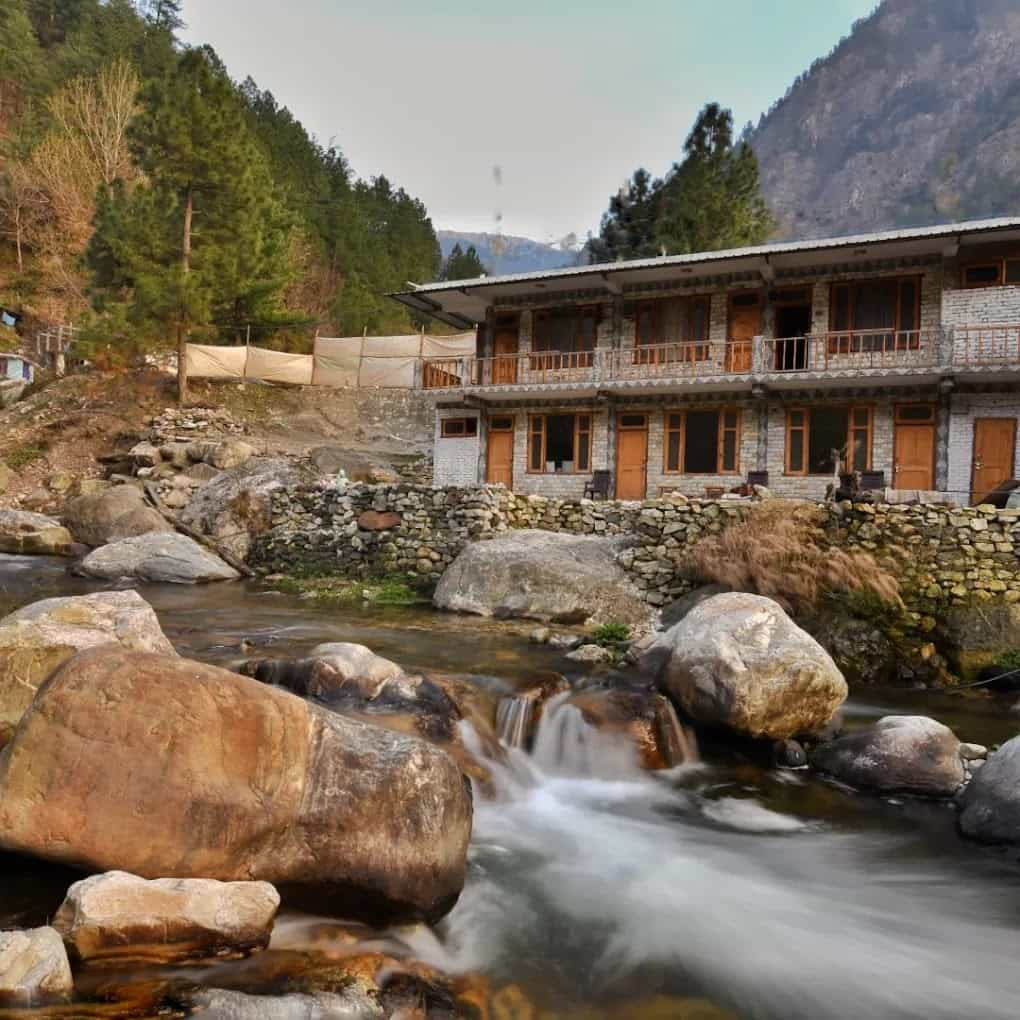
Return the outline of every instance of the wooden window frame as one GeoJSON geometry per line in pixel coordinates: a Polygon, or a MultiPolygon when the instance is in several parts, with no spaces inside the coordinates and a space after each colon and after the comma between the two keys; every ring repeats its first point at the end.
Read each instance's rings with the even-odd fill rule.
{"type": "Polygon", "coordinates": [[[634,313],[634,364],[657,364],[662,362],[689,361],[708,361],[710,353],[712,292],[702,292],[695,294],[684,294],[644,299],[636,302],[634,313]],[[684,302],[683,317],[683,336],[676,340],[668,340],[663,338],[662,315],[663,304],[668,301],[680,301],[684,302]],[[693,328],[695,308],[704,305],[706,331],[704,338],[695,337],[693,328]],[[646,312],[651,314],[651,339],[646,342],[641,339],[640,322],[641,315],[646,312]],[[646,351],[648,347],[658,348],[652,352],[646,351]],[[676,350],[669,349],[675,345],[676,350]]]}
{"type": "Polygon", "coordinates": [[[853,337],[858,330],[854,321],[854,293],[858,287],[872,283],[895,283],[897,288],[896,295],[895,324],[887,331],[895,337],[896,350],[901,349],[898,336],[906,331],[902,327],[903,318],[902,299],[903,283],[912,282],[915,288],[914,301],[914,318],[915,326],[902,349],[918,349],[920,344],[923,274],[901,274],[893,276],[879,276],[848,280],[835,280],[830,282],[829,299],[829,325],[828,352],[834,355],[847,355],[864,352],[864,347],[855,348],[853,337]],[[848,326],[844,329],[837,328],[835,321],[836,309],[836,293],[838,288],[847,288],[848,293],[847,304],[848,326]],[[841,341],[845,337],[847,349],[842,349],[841,341]]]}
{"type": "Polygon", "coordinates": [[[984,289],[1003,286],[1020,286],[1020,282],[1007,282],[1007,275],[1006,264],[1012,262],[1020,262],[1020,251],[1007,251],[1000,254],[990,255],[983,258],[974,258],[961,263],[959,270],[959,283],[960,289],[984,289]],[[997,272],[996,279],[992,281],[972,283],[967,281],[967,271],[973,269],[988,266],[994,266],[997,272]]]}
{"type": "Polygon", "coordinates": [[[462,417],[454,417],[441,419],[441,438],[454,439],[466,439],[477,438],[478,434],[478,418],[471,416],[466,416],[462,417]],[[463,426],[463,431],[454,432],[449,427],[456,423],[463,426]],[[469,422],[474,423],[474,430],[469,432],[468,425],[469,422]]]}
{"type": "MultiPolygon", "coordinates": [[[[786,408],[785,420],[784,474],[795,477],[830,477],[829,472],[812,472],[808,470],[809,462],[811,416],[812,410],[823,409],[847,408],[847,432],[845,443],[847,450],[852,453],[853,441],[853,432],[866,428],[867,436],[867,447],[866,464],[864,468],[855,470],[869,471],[873,469],[874,427],[874,406],[870,404],[853,404],[833,403],[818,405],[797,405],[786,408]],[[801,461],[804,467],[798,471],[791,468],[791,453],[793,449],[791,435],[793,431],[801,432],[801,461]],[[859,426],[854,424],[854,412],[863,410],[867,412],[867,426],[859,426]],[[791,415],[798,412],[804,415],[802,426],[791,426],[791,415]]],[[[842,468],[846,472],[846,464],[842,468]]]]}
{"type": "Polygon", "coordinates": [[[726,406],[721,408],[707,407],[696,407],[688,409],[667,411],[663,412],[662,471],[664,475],[685,475],[689,477],[741,476],[741,450],[743,427],[743,413],[740,407],[726,406]],[[715,411],[719,419],[717,429],[716,471],[712,472],[687,472],[685,461],[685,443],[687,424],[687,416],[689,411],[715,411]],[[728,432],[734,433],[735,464],[732,469],[725,468],[724,461],[725,437],[728,432]],[[669,454],[670,438],[675,433],[678,437],[678,466],[672,469],[669,464],[669,454]],[[728,413],[735,415],[735,425],[732,429],[725,426],[725,417],[728,413]],[[679,418],[679,425],[674,428],[669,420],[674,417],[679,418]]]}
{"type": "Polygon", "coordinates": [[[594,353],[598,346],[598,329],[601,319],[601,308],[597,303],[574,306],[540,309],[533,312],[529,364],[530,369],[534,371],[586,368],[591,367],[594,362],[594,353]],[[535,346],[543,322],[567,314],[572,318],[571,338],[572,347],[569,351],[558,348],[539,348],[535,346]],[[590,317],[592,321],[591,347],[582,346],[584,339],[583,321],[590,317]]]}
{"type": "Polygon", "coordinates": [[[547,475],[586,475],[591,473],[595,419],[595,414],[591,411],[565,411],[533,414],[528,415],[528,430],[527,463],[526,474],[547,475]],[[547,455],[547,430],[546,419],[551,416],[572,416],[574,420],[573,441],[573,456],[574,470],[570,472],[549,472],[545,470],[547,455]],[[541,465],[538,469],[533,466],[532,449],[535,436],[541,436],[541,465]],[[579,466],[582,442],[586,453],[586,464],[583,468],[579,466]],[[588,429],[580,428],[580,421],[583,417],[588,419],[588,429]],[[586,437],[586,442],[582,440],[582,436],[586,437]]]}

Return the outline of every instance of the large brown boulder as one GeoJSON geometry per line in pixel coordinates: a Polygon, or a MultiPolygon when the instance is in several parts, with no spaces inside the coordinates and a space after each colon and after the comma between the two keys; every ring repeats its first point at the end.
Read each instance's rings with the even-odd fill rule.
{"type": "Polygon", "coordinates": [[[95,547],[111,542],[153,532],[173,532],[173,527],[154,509],[146,504],[140,490],[135,485],[123,484],[96,493],[84,494],[70,501],[64,509],[63,520],[78,542],[95,547]]]}
{"type": "Polygon", "coordinates": [[[695,606],[675,625],[658,635],[644,652],[640,664],[644,671],[653,675],[661,687],[695,722],[727,728],[745,736],[777,740],[819,730],[829,723],[848,695],[847,683],[831,658],[816,640],[796,625],[774,600],[745,593],[732,592],[714,595],[695,606]]]}
{"type": "Polygon", "coordinates": [[[219,668],[181,659],[130,652],[113,646],[84,652],[62,665],[41,689],[0,760],[0,846],[94,870],[124,870],[143,877],[195,877],[272,882],[294,904],[376,922],[396,918],[437,918],[451,907],[462,888],[472,815],[471,792],[455,763],[445,752],[419,739],[351,720],[286,692],[219,668]]]}
{"type": "Polygon", "coordinates": [[[72,537],[69,532],[58,520],[40,513],[22,510],[0,509],[0,553],[32,555],[69,555],[72,537]]]}
{"type": "Polygon", "coordinates": [[[163,633],[153,608],[136,592],[127,590],[47,599],[25,606],[0,620],[0,746],[6,743],[40,686],[52,670],[81,650],[113,643],[129,649],[174,656],[174,648],[163,633]]]}

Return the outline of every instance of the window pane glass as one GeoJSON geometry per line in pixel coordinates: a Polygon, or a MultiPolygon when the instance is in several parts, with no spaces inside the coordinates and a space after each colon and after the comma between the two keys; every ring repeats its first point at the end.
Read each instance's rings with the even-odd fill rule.
{"type": "Polygon", "coordinates": [[[1007,260],[1005,264],[1005,282],[1008,284],[1020,284],[1020,259],[1015,260],[1007,260]]]}
{"type": "Polygon", "coordinates": [[[465,420],[465,434],[471,436],[477,436],[477,430],[478,422],[476,418],[470,418],[465,420]]]}
{"type": "Polygon", "coordinates": [[[490,428],[494,430],[506,431],[513,429],[513,418],[509,417],[499,417],[491,419],[490,428]]]}
{"type": "Polygon", "coordinates": [[[737,435],[735,431],[725,431],[723,438],[723,456],[722,471],[736,471],[737,461],[737,435]]]}
{"type": "MultiPolygon", "coordinates": [[[[589,415],[580,415],[578,418],[578,429],[588,431],[591,427],[591,419],[589,415]]],[[[574,417],[572,416],[564,416],[567,417],[574,417]]]]}
{"type": "Polygon", "coordinates": [[[869,408],[855,408],[853,412],[853,421],[855,426],[867,427],[869,420],[869,408]]]}
{"type": "Polygon", "coordinates": [[[666,467],[668,471],[679,471],[680,467],[680,447],[681,435],[679,431],[670,431],[667,435],[667,456],[666,467]]]}
{"type": "Polygon", "coordinates": [[[833,328],[837,331],[844,331],[850,329],[849,312],[849,287],[842,285],[833,288],[833,328]]]}
{"type": "Polygon", "coordinates": [[[789,423],[791,427],[802,427],[804,422],[804,410],[791,410],[789,413],[789,423]]]}
{"type": "Polygon", "coordinates": [[[874,281],[862,281],[854,286],[853,327],[854,331],[875,329],[896,328],[897,293],[898,281],[876,280],[874,281]]]}
{"type": "Polygon", "coordinates": [[[684,438],[684,469],[686,473],[715,473],[717,469],[719,434],[719,414],[715,411],[689,411],[686,417],[686,426],[684,438]]]}
{"type": "Polygon", "coordinates": [[[657,301],[657,307],[659,318],[659,334],[657,338],[659,343],[673,343],[686,339],[686,301],[682,298],[668,298],[657,301]]]}
{"type": "Polygon", "coordinates": [[[667,422],[667,428],[679,430],[682,426],[682,414],[678,413],[672,413],[668,415],[667,422]]]}
{"type": "Polygon", "coordinates": [[[546,415],[546,459],[545,470],[562,471],[574,471],[575,415],[546,415]]]}
{"type": "Polygon", "coordinates": [[[842,454],[848,441],[848,409],[844,407],[840,408],[816,407],[811,410],[808,432],[808,458],[807,471],[811,474],[831,474],[835,469],[835,457],[842,454]]]}
{"type": "Polygon", "coordinates": [[[964,280],[965,284],[973,286],[993,284],[998,283],[999,277],[999,263],[994,263],[970,266],[964,268],[964,280]]]}
{"type": "Polygon", "coordinates": [[[586,311],[581,316],[578,326],[575,349],[585,351],[594,350],[596,345],[597,317],[594,311],[586,311]]]}
{"type": "Polygon", "coordinates": [[[866,430],[856,429],[853,432],[853,446],[851,462],[853,471],[864,471],[868,469],[868,434],[866,430]]]}
{"type": "Polygon", "coordinates": [[[933,420],[933,407],[930,405],[901,405],[898,409],[898,418],[902,421],[917,421],[924,422],[933,420]]]}
{"type": "Polygon", "coordinates": [[[535,419],[532,424],[532,431],[530,443],[530,468],[534,471],[540,471],[544,470],[542,458],[542,430],[543,424],[542,419],[535,419]]]}
{"type": "Polygon", "coordinates": [[[647,304],[639,307],[636,320],[636,343],[639,345],[647,345],[653,343],[653,310],[652,306],[647,304]]]}
{"type": "Polygon", "coordinates": [[[736,429],[737,425],[737,411],[728,411],[724,413],[724,427],[727,429],[736,429]]]}
{"type": "Polygon", "coordinates": [[[803,439],[804,433],[802,429],[790,430],[789,437],[789,471],[796,473],[802,472],[804,468],[803,457],[803,439]]]}
{"type": "Polygon", "coordinates": [[[709,335],[709,310],[710,298],[696,298],[691,300],[689,339],[700,341],[707,340],[709,335]]]}
{"type": "Polygon", "coordinates": [[[646,416],[642,414],[623,414],[620,419],[621,426],[626,427],[644,427],[646,424],[646,416]]]}
{"type": "Polygon", "coordinates": [[[917,288],[915,280],[903,280],[900,284],[900,320],[897,328],[904,331],[910,331],[918,328],[916,317],[917,288]]]}
{"type": "Polygon", "coordinates": [[[577,457],[575,469],[578,471],[587,471],[589,467],[589,456],[590,432],[579,432],[577,446],[577,457]]]}

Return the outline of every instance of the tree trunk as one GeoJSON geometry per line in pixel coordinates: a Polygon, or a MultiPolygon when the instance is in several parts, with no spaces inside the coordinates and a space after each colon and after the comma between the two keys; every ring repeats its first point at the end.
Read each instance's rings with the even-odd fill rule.
{"type": "MultiPolygon", "coordinates": [[[[187,365],[186,361],[188,332],[186,326],[186,315],[183,306],[178,319],[177,336],[178,366],[178,402],[182,405],[186,403],[188,395],[187,365]]],[[[186,278],[190,270],[191,239],[194,196],[193,188],[189,185],[186,191],[184,213],[182,248],[182,274],[186,278]]]]}
{"type": "Polygon", "coordinates": [[[15,240],[17,267],[20,275],[24,268],[23,261],[22,241],[21,218],[21,210],[16,197],[15,200],[15,210],[14,214],[15,222],[15,240]]]}

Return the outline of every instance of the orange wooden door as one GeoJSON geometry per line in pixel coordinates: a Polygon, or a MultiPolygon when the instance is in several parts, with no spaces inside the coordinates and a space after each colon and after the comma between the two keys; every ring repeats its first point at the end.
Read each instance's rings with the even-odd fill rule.
{"type": "Polygon", "coordinates": [[[999,485],[1013,477],[1016,433],[1016,418],[986,418],[974,420],[974,435],[971,503],[978,503],[999,485]]]}
{"type": "MultiPolygon", "coordinates": [[[[616,479],[616,498],[624,500],[642,500],[646,497],[647,477],[647,452],[648,442],[647,419],[644,419],[644,425],[618,425],[617,434],[616,479]]],[[[621,419],[641,417],[645,416],[623,415],[621,419]]]]}
{"type": "Polygon", "coordinates": [[[494,384],[512,384],[517,382],[518,330],[514,328],[498,328],[494,337],[494,350],[495,360],[493,364],[492,380],[494,384]]]}
{"type": "Polygon", "coordinates": [[[748,372],[752,366],[752,339],[761,333],[761,308],[760,297],[757,292],[742,292],[731,296],[729,308],[726,357],[726,370],[733,372],[748,372]]]}
{"type": "Polygon", "coordinates": [[[487,443],[486,472],[486,481],[491,484],[501,483],[511,490],[513,485],[513,457],[514,435],[512,424],[508,427],[497,424],[493,428],[493,422],[490,422],[487,443]]]}
{"type": "Polygon", "coordinates": [[[933,490],[935,431],[935,424],[896,424],[895,429],[893,486],[898,489],[919,490],[933,490]]]}

